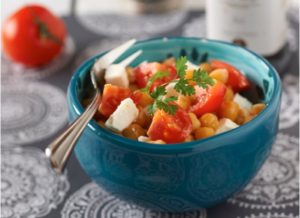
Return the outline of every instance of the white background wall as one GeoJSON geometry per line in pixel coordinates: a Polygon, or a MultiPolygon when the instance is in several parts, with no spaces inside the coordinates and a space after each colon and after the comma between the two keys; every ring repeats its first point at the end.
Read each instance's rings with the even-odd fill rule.
{"type": "MultiPolygon", "coordinates": [[[[1,18],[2,22],[6,17],[18,8],[25,4],[36,3],[44,5],[57,14],[61,15],[69,13],[71,0],[1,0],[1,18]]],[[[119,11],[123,9],[122,5],[126,3],[126,0],[76,0],[79,2],[80,12],[84,13],[87,12],[96,10],[100,12],[102,11],[106,12],[115,11],[119,11]]],[[[183,0],[185,8],[203,8],[205,0],[183,0]]]]}

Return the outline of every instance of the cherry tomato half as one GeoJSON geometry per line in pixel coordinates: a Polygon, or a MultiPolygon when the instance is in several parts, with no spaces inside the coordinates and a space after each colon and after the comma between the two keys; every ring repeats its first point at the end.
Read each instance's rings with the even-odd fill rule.
{"type": "Polygon", "coordinates": [[[196,92],[196,96],[195,103],[191,106],[190,111],[196,114],[198,117],[205,113],[212,113],[217,111],[222,103],[225,95],[226,90],[226,86],[221,82],[217,81],[216,80],[214,85],[209,87],[206,89],[204,89],[198,86],[195,86],[196,92]]]}
{"type": "Polygon", "coordinates": [[[36,5],[30,5],[22,8],[12,15],[4,22],[2,32],[2,39],[4,52],[8,57],[14,61],[30,67],[37,67],[48,63],[56,57],[61,51],[63,47],[67,32],[63,21],[54,15],[44,7],[36,5]]]}
{"type": "Polygon", "coordinates": [[[232,87],[232,89],[236,92],[247,90],[250,86],[250,82],[241,72],[231,65],[222,61],[217,60],[213,60],[212,62],[211,60],[211,67],[214,69],[222,68],[227,70],[229,74],[229,76],[227,84],[232,87]]]}

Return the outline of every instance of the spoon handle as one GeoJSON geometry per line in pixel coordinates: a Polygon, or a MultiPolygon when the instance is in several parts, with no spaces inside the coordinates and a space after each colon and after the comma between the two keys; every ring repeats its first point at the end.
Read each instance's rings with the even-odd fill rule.
{"type": "Polygon", "coordinates": [[[79,117],[57,138],[46,148],[45,153],[50,160],[52,167],[59,173],[63,171],[65,165],[69,158],[76,143],[86,126],[93,117],[97,110],[100,104],[101,100],[101,95],[99,91],[96,91],[95,97],[84,113],[79,117]]]}

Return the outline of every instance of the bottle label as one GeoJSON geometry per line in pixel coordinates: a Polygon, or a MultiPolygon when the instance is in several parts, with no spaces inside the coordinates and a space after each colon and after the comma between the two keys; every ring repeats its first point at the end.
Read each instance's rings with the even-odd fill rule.
{"type": "Polygon", "coordinates": [[[287,0],[210,0],[206,2],[207,12],[207,28],[208,38],[209,38],[233,42],[243,45],[256,52],[263,55],[272,55],[279,51],[285,43],[287,28],[286,12],[287,4],[287,0]]]}

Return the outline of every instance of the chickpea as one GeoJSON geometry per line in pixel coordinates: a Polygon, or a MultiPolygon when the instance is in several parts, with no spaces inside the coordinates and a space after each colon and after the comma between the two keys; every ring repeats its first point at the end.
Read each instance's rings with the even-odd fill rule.
{"type": "Polygon", "coordinates": [[[250,115],[246,116],[246,117],[244,121],[244,124],[248,122],[254,118],[254,116],[250,115]]]}
{"type": "Polygon", "coordinates": [[[235,124],[236,122],[239,126],[240,125],[244,124],[247,119],[248,119],[249,115],[249,113],[246,109],[240,108],[238,112],[238,115],[235,121],[235,124]]]}
{"type": "Polygon", "coordinates": [[[185,79],[190,80],[188,81],[189,85],[192,85],[193,86],[197,84],[196,82],[192,80],[193,76],[194,70],[188,69],[190,70],[187,70],[185,75],[185,79]]]}
{"type": "Polygon", "coordinates": [[[141,92],[141,98],[139,102],[139,105],[143,107],[149,106],[148,105],[153,103],[153,98],[150,98],[152,97],[148,94],[144,92],[141,92]]]}
{"type": "Polygon", "coordinates": [[[202,127],[198,128],[195,132],[195,138],[197,139],[201,139],[209,137],[214,135],[215,134],[215,130],[213,128],[207,127],[202,127]]]}
{"type": "Polygon", "coordinates": [[[209,73],[213,70],[210,64],[206,62],[202,63],[199,65],[200,70],[203,70],[207,72],[208,73],[209,73]]]}
{"type": "Polygon", "coordinates": [[[187,70],[185,75],[185,79],[187,79],[188,80],[193,78],[193,72],[195,71],[191,70],[187,70]]]}
{"type": "Polygon", "coordinates": [[[126,71],[128,78],[128,79],[130,83],[134,83],[136,79],[135,77],[134,68],[132,67],[126,67],[126,71]]]}
{"type": "Polygon", "coordinates": [[[139,106],[138,107],[139,113],[137,118],[135,122],[141,126],[141,127],[146,128],[150,125],[151,121],[151,119],[147,114],[144,108],[143,108],[139,106]]]}
{"type": "Polygon", "coordinates": [[[231,119],[234,123],[236,119],[237,119],[239,110],[239,105],[236,103],[232,101],[228,101],[230,102],[223,102],[220,108],[219,112],[219,116],[222,118],[226,118],[231,119]]]}
{"type": "Polygon", "coordinates": [[[132,124],[125,129],[123,130],[122,135],[125,137],[132,139],[138,139],[138,137],[146,135],[146,130],[141,127],[140,125],[133,123],[135,124],[132,124]]]}
{"type": "Polygon", "coordinates": [[[135,91],[139,89],[139,87],[138,86],[134,84],[131,84],[130,83],[129,88],[131,91],[135,91]]]}
{"type": "Polygon", "coordinates": [[[163,64],[174,66],[175,66],[176,62],[176,59],[174,57],[170,57],[172,58],[169,58],[164,61],[163,60],[163,64]]]}
{"type": "Polygon", "coordinates": [[[264,109],[266,105],[263,103],[260,103],[253,105],[251,109],[250,110],[250,115],[256,116],[258,114],[264,109]]]}
{"type": "Polygon", "coordinates": [[[153,141],[152,140],[148,141],[148,143],[157,144],[167,144],[162,140],[157,140],[153,141]]]}
{"type": "Polygon", "coordinates": [[[201,124],[196,115],[195,114],[190,112],[189,115],[190,119],[192,123],[192,131],[194,131],[199,128],[200,128],[201,124]]]}
{"type": "Polygon", "coordinates": [[[190,142],[194,140],[194,137],[192,135],[188,135],[186,139],[185,138],[185,142],[190,142]]]}
{"type": "Polygon", "coordinates": [[[234,93],[231,87],[227,87],[226,90],[224,98],[224,101],[227,102],[232,101],[234,97],[234,93]]]}
{"type": "Polygon", "coordinates": [[[190,96],[179,95],[178,97],[177,104],[181,107],[186,110],[187,109],[190,107],[191,103],[191,101],[190,96]]]}
{"type": "Polygon", "coordinates": [[[209,75],[211,77],[225,84],[228,80],[228,75],[229,77],[228,71],[225,69],[215,69],[217,70],[213,70],[209,75]]]}
{"type": "Polygon", "coordinates": [[[215,114],[211,113],[207,113],[203,114],[200,118],[201,126],[205,127],[209,127],[215,129],[213,130],[217,130],[219,126],[219,123],[218,118],[215,114]]]}
{"type": "Polygon", "coordinates": [[[138,141],[143,142],[155,144],[166,144],[164,141],[159,139],[160,140],[150,140],[149,137],[144,136],[140,136],[139,138],[138,136],[138,141]]]}

